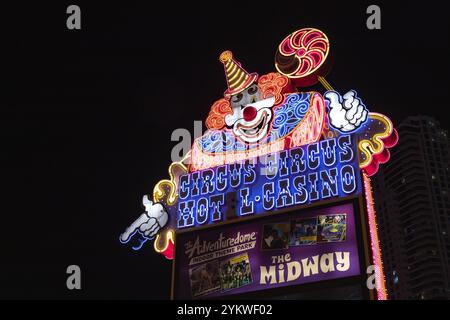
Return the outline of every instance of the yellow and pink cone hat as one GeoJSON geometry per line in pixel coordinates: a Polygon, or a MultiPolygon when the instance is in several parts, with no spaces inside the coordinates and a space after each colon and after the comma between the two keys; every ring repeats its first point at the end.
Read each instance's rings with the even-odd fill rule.
{"type": "Polygon", "coordinates": [[[257,81],[258,77],[258,73],[253,73],[249,74],[244,68],[242,68],[241,64],[235,60],[231,51],[225,51],[220,55],[219,59],[223,64],[224,66],[228,89],[224,93],[224,97],[229,100],[231,96],[239,93],[250,87],[253,83],[257,81]]]}

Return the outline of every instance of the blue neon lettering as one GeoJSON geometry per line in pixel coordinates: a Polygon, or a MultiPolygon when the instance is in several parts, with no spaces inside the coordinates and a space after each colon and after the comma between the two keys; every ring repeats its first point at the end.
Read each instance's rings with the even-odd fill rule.
{"type": "Polygon", "coordinates": [[[241,182],[241,174],[242,164],[240,163],[230,164],[230,170],[231,174],[230,181],[230,186],[234,188],[240,187],[239,186],[241,182]]]}
{"type": "Polygon", "coordinates": [[[245,185],[254,183],[256,179],[255,165],[254,164],[247,161],[244,165],[244,172],[245,170],[244,177],[244,183],[245,185]]]}
{"type": "Polygon", "coordinates": [[[357,153],[355,143],[351,135],[342,136],[295,148],[281,151],[236,163],[206,169],[179,176],[178,192],[177,227],[183,228],[208,224],[219,221],[223,221],[225,212],[236,211],[234,215],[241,216],[261,213],[294,205],[299,205],[333,197],[344,197],[361,191],[359,165],[356,157],[357,153]],[[234,195],[238,201],[228,201],[227,195],[234,195]]]}
{"type": "Polygon", "coordinates": [[[190,175],[187,174],[180,177],[180,187],[179,196],[181,200],[182,200],[186,199],[189,195],[189,187],[190,175]]]}
{"type": "Polygon", "coordinates": [[[295,148],[297,149],[292,149],[288,152],[290,152],[291,160],[291,174],[295,174],[299,173],[304,172],[306,168],[306,164],[304,160],[303,161],[304,151],[302,148],[295,148]]]}
{"type": "Polygon", "coordinates": [[[338,145],[341,150],[339,158],[341,163],[344,163],[352,161],[354,157],[353,151],[351,147],[352,145],[351,136],[347,135],[345,135],[338,138],[338,145]]]}
{"type": "Polygon", "coordinates": [[[216,188],[218,191],[222,191],[226,189],[227,185],[227,166],[225,165],[226,166],[221,166],[217,168],[217,175],[216,188]]]}
{"type": "Polygon", "coordinates": [[[323,155],[324,164],[329,167],[335,164],[336,160],[336,149],[335,151],[336,145],[336,140],[334,139],[331,139],[327,140],[321,141],[321,147],[323,155]]]}
{"type": "Polygon", "coordinates": [[[321,170],[320,175],[322,182],[322,198],[328,198],[332,196],[336,196],[337,194],[337,183],[336,179],[337,175],[337,168],[333,168],[328,171],[322,171],[321,170]]]}
{"type": "Polygon", "coordinates": [[[280,208],[294,204],[293,203],[293,198],[290,192],[289,187],[289,180],[287,179],[282,179],[284,180],[279,180],[278,184],[279,190],[278,196],[276,202],[277,209],[278,208],[280,208]]]}
{"type": "Polygon", "coordinates": [[[310,183],[311,187],[310,194],[310,200],[316,200],[319,198],[319,194],[317,190],[317,186],[318,176],[317,172],[313,172],[315,173],[310,173],[308,176],[310,183]]]}
{"type": "Polygon", "coordinates": [[[274,206],[274,195],[273,197],[274,191],[274,186],[273,182],[268,182],[263,185],[263,206],[265,210],[271,210],[274,206]]]}
{"type": "Polygon", "coordinates": [[[305,203],[308,199],[308,193],[305,187],[306,185],[306,177],[303,175],[294,178],[294,187],[297,191],[294,196],[295,202],[295,204],[301,204],[305,203]]]}
{"type": "Polygon", "coordinates": [[[250,191],[249,193],[249,188],[244,188],[240,190],[241,203],[240,210],[240,215],[245,215],[252,214],[253,212],[253,201],[249,201],[248,198],[250,191]]]}
{"type": "Polygon", "coordinates": [[[202,195],[209,194],[214,192],[214,182],[213,184],[214,171],[210,169],[208,169],[202,172],[203,187],[202,185],[202,195]]]}
{"type": "Polygon", "coordinates": [[[346,165],[341,168],[341,177],[342,189],[346,194],[350,194],[354,192],[356,188],[356,182],[354,168],[350,165],[346,165]]]}
{"type": "Polygon", "coordinates": [[[193,186],[192,187],[191,194],[192,196],[196,196],[199,195],[200,183],[200,173],[198,172],[194,172],[192,175],[193,186]]]}
{"type": "Polygon", "coordinates": [[[286,151],[282,151],[279,155],[279,165],[280,177],[283,177],[288,175],[288,163],[287,165],[288,159],[288,152],[286,151]]]}
{"type": "Polygon", "coordinates": [[[221,208],[224,204],[224,194],[217,194],[219,195],[214,195],[209,198],[210,206],[212,208],[211,219],[213,221],[221,221],[222,219],[222,215],[221,208]]]}
{"type": "Polygon", "coordinates": [[[319,165],[319,146],[316,142],[315,144],[308,145],[308,167],[313,170],[314,169],[316,169],[319,165]]]}
{"type": "Polygon", "coordinates": [[[179,203],[178,212],[178,220],[177,222],[178,228],[183,228],[194,225],[194,218],[193,214],[194,202],[193,200],[185,202],[181,202],[179,203]]]}

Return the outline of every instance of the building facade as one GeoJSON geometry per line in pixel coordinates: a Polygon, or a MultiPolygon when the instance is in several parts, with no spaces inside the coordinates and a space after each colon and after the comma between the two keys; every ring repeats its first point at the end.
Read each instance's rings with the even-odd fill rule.
{"type": "Polygon", "coordinates": [[[391,161],[384,165],[374,179],[374,194],[377,213],[388,292],[391,299],[450,299],[450,203],[449,198],[450,186],[450,165],[449,142],[447,132],[443,130],[435,119],[424,116],[415,116],[406,118],[398,127],[399,143],[391,152],[391,161]]]}

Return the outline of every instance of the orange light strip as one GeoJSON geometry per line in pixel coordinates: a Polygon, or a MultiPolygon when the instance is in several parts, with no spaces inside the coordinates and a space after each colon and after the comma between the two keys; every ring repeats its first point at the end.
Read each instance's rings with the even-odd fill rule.
{"type": "Polygon", "coordinates": [[[376,283],[377,297],[378,300],[387,300],[388,298],[385,282],[385,278],[381,253],[381,250],[379,244],[378,232],[378,228],[376,220],[376,213],[374,207],[374,203],[371,184],[371,180],[367,174],[363,171],[363,177],[368,219],[372,253],[373,263],[375,266],[376,283]]]}

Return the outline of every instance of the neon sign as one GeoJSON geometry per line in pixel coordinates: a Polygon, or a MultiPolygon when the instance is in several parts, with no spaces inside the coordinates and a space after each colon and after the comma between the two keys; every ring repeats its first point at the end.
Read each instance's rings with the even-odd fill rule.
{"type": "Polygon", "coordinates": [[[177,225],[179,229],[215,223],[226,220],[226,213],[232,209],[227,206],[227,195],[233,194],[236,199],[235,213],[238,217],[245,216],[278,210],[286,207],[302,205],[335,197],[343,197],[360,192],[359,171],[357,157],[356,144],[349,135],[342,136],[295,148],[274,153],[248,160],[182,175],[179,183],[177,225]]]}
{"type": "Polygon", "coordinates": [[[231,51],[224,51],[218,58],[224,69],[227,88],[222,96],[212,103],[205,124],[208,130],[193,142],[191,149],[181,161],[172,163],[169,167],[169,179],[165,179],[156,184],[152,193],[143,197],[144,212],[130,225],[120,237],[120,241],[125,244],[138,240],[132,249],[138,250],[151,240],[156,252],[163,254],[167,259],[173,259],[177,231],[194,229],[250,216],[269,217],[271,212],[288,208],[299,209],[313,203],[356,195],[363,195],[366,203],[365,213],[370,233],[370,249],[373,264],[378,267],[380,286],[376,296],[380,299],[386,299],[382,262],[376,227],[376,216],[372,203],[370,179],[390,157],[389,149],[395,146],[398,140],[398,135],[390,119],[384,115],[370,111],[354,89],[339,94],[324,78],[330,70],[327,58],[330,54],[330,42],[324,32],[314,28],[304,28],[290,34],[282,40],[275,53],[275,71],[263,75],[248,72],[231,51]],[[327,89],[322,92],[304,89],[319,82],[327,89]]]}

